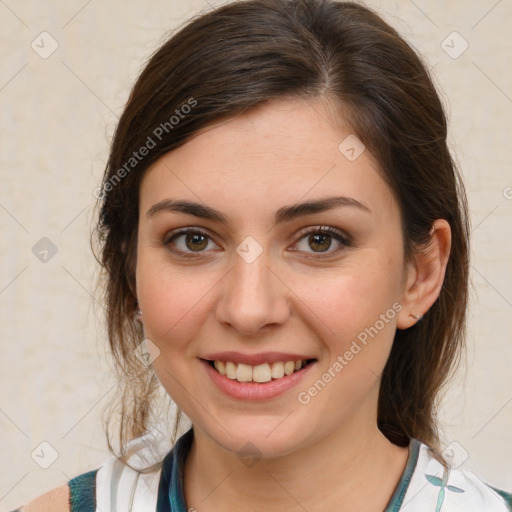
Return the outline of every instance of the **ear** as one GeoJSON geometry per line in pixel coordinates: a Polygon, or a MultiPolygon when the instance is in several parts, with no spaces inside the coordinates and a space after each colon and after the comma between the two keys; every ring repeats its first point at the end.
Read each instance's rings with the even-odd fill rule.
{"type": "Polygon", "coordinates": [[[427,244],[418,248],[417,253],[413,255],[413,260],[407,265],[405,281],[401,303],[403,307],[398,316],[397,329],[407,329],[416,323],[429,309],[437,299],[442,288],[451,247],[451,231],[449,223],[444,219],[438,219],[433,223],[430,233],[430,239],[427,244]]]}

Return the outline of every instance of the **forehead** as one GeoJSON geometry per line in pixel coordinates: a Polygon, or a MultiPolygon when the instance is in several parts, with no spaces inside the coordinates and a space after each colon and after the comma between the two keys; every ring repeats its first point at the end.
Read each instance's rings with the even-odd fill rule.
{"type": "Polygon", "coordinates": [[[275,100],[236,117],[208,126],[179,148],[166,154],[148,169],[142,181],[140,195],[141,211],[145,211],[157,202],[169,197],[182,198],[204,203],[234,216],[242,213],[256,215],[258,209],[272,213],[285,204],[336,195],[343,195],[373,205],[370,209],[383,210],[396,209],[391,191],[382,178],[377,163],[367,149],[354,159],[363,147],[348,126],[334,125],[332,113],[322,101],[286,100],[275,100]],[[248,204],[253,209],[247,212],[248,204]]]}

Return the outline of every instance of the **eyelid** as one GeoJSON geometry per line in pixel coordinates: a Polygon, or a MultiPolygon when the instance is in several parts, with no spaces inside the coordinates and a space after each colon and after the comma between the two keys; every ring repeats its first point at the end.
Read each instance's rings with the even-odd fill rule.
{"type": "Polygon", "coordinates": [[[168,233],[164,237],[163,244],[167,244],[174,238],[181,234],[187,234],[192,233],[207,236],[211,239],[213,239],[212,235],[207,231],[203,228],[195,227],[189,227],[179,228],[168,233]]]}
{"type": "Polygon", "coordinates": [[[298,234],[298,241],[306,235],[312,233],[326,233],[337,237],[347,243],[351,243],[351,239],[350,236],[341,230],[328,225],[315,225],[306,227],[300,230],[298,234]]]}

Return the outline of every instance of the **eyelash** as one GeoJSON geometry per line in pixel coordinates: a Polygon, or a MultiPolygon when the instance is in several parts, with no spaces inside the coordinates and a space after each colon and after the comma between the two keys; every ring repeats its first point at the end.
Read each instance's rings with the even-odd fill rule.
{"type": "MultiPolygon", "coordinates": [[[[328,234],[340,243],[340,247],[334,250],[329,250],[322,252],[310,252],[315,256],[308,256],[307,258],[319,259],[331,256],[344,248],[351,246],[351,243],[348,237],[341,232],[329,226],[315,226],[311,227],[305,228],[299,232],[299,237],[295,245],[308,235],[313,234],[328,234]]],[[[210,235],[205,231],[199,228],[190,228],[182,228],[175,232],[173,232],[166,237],[163,243],[167,247],[171,246],[173,241],[180,236],[186,234],[199,234],[211,239],[210,235]]],[[[200,256],[203,251],[191,252],[186,252],[174,249],[169,249],[173,252],[177,253],[186,258],[192,258],[200,256]]]]}

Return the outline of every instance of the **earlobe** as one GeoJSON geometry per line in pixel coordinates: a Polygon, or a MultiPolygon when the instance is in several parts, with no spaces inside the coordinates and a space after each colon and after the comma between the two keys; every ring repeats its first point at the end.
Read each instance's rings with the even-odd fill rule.
{"type": "Polygon", "coordinates": [[[133,318],[134,321],[142,324],[142,312],[139,306],[137,300],[134,305],[133,318]]]}
{"type": "Polygon", "coordinates": [[[409,267],[408,274],[403,292],[402,302],[403,308],[398,317],[397,328],[406,329],[420,321],[437,299],[442,288],[451,247],[451,231],[449,223],[444,219],[437,219],[432,225],[429,242],[425,246],[418,248],[409,267]]]}

